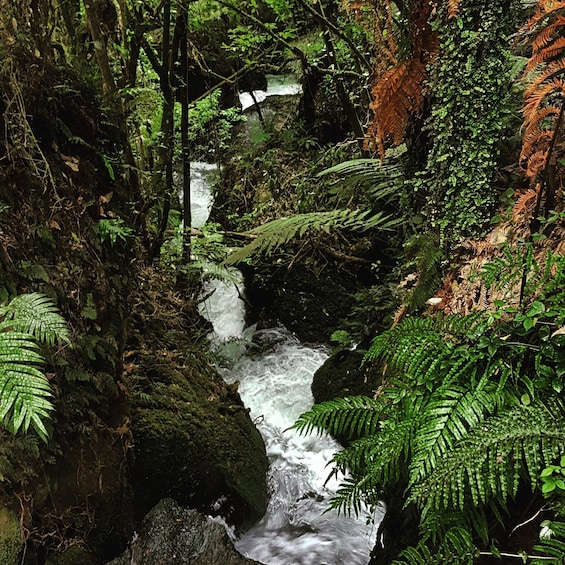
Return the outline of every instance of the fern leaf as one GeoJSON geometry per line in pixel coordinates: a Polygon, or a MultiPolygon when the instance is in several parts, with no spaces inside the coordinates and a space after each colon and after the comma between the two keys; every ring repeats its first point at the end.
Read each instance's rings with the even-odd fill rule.
{"type": "Polygon", "coordinates": [[[302,434],[308,434],[314,431],[320,432],[324,431],[333,435],[340,436],[345,435],[349,438],[372,434],[377,431],[380,416],[384,409],[383,402],[363,396],[340,398],[314,405],[309,411],[302,414],[290,429],[295,429],[302,434]]]}
{"type": "Polygon", "coordinates": [[[543,554],[540,556],[531,556],[532,560],[532,565],[541,565],[542,563],[548,565],[562,565],[565,561],[565,523],[557,521],[548,521],[542,524],[546,532],[545,536],[541,538],[540,542],[534,546],[534,552],[543,554]]]}
{"type": "MultiPolygon", "coordinates": [[[[370,198],[374,201],[388,199],[392,196],[398,196],[404,179],[404,173],[398,162],[393,161],[385,164],[379,159],[356,159],[354,160],[346,161],[318,173],[317,177],[333,176],[338,178],[332,186],[338,186],[343,189],[351,187],[356,189],[360,189],[370,198]]],[[[390,151],[390,157],[398,157],[407,150],[390,151]]]]}
{"type": "Polygon", "coordinates": [[[423,90],[423,84],[427,77],[425,66],[419,58],[413,57],[396,65],[382,76],[372,90],[373,100],[369,107],[375,112],[374,122],[369,129],[368,136],[378,148],[381,158],[385,155],[384,143],[389,137],[392,141],[397,146],[403,141],[405,129],[411,116],[417,116],[421,113],[424,101],[423,90]]]}
{"type": "Polygon", "coordinates": [[[459,14],[460,10],[460,6],[461,0],[448,0],[448,19],[452,19],[457,17],[459,14]]]}
{"type": "Polygon", "coordinates": [[[273,220],[248,232],[256,237],[249,244],[231,254],[224,262],[225,265],[234,265],[254,255],[261,254],[269,255],[295,238],[302,237],[309,233],[324,231],[328,233],[337,229],[356,231],[364,231],[369,229],[390,230],[400,223],[401,219],[395,219],[378,212],[372,215],[370,211],[348,210],[335,210],[335,211],[300,214],[287,218],[281,218],[273,220]]]}
{"type": "Polygon", "coordinates": [[[458,526],[449,529],[445,534],[439,545],[435,551],[430,550],[428,546],[427,540],[422,540],[417,547],[409,547],[402,551],[397,559],[393,561],[391,565],[472,565],[475,559],[478,555],[478,550],[474,544],[471,533],[463,527],[458,526]]]}
{"type": "Polygon", "coordinates": [[[26,432],[31,425],[42,439],[47,440],[47,431],[43,422],[48,416],[53,407],[50,401],[51,394],[49,382],[38,366],[44,361],[37,351],[38,347],[32,335],[15,332],[0,332],[0,418],[6,428],[15,433],[21,428],[26,432]]]}
{"type": "Polygon", "coordinates": [[[528,406],[519,405],[497,416],[493,416],[485,420],[445,455],[427,477],[412,487],[408,500],[418,504],[426,510],[439,511],[452,508],[464,511],[470,503],[476,506],[494,499],[502,500],[515,495],[520,475],[530,481],[532,488],[536,487],[541,469],[560,455],[565,437],[565,411],[562,403],[542,404],[538,402],[528,406]],[[539,457],[531,457],[536,450],[540,453],[539,457]]]}
{"type": "Polygon", "coordinates": [[[0,309],[0,315],[4,314],[4,321],[9,322],[13,329],[31,334],[40,342],[52,346],[59,342],[69,342],[70,338],[68,328],[65,320],[59,313],[56,306],[50,298],[39,293],[17,295],[8,305],[0,309]]]}
{"type": "Polygon", "coordinates": [[[410,480],[411,484],[415,484],[431,473],[436,466],[451,449],[466,436],[469,430],[475,427],[494,411],[495,407],[500,404],[500,399],[496,391],[496,387],[488,386],[488,378],[483,378],[477,387],[470,390],[463,386],[451,384],[447,386],[442,386],[433,393],[421,417],[422,424],[416,431],[414,441],[415,447],[411,458],[410,480]]]}
{"type": "Polygon", "coordinates": [[[565,24],[565,18],[560,11],[565,8],[565,3],[556,0],[548,1],[539,1],[537,11],[524,28],[530,33],[535,35],[532,44],[532,53],[525,70],[529,83],[524,94],[524,134],[520,159],[529,178],[535,183],[540,173],[545,167],[548,151],[552,143],[565,92],[562,78],[565,73],[565,37],[563,37],[563,28],[565,24]]]}

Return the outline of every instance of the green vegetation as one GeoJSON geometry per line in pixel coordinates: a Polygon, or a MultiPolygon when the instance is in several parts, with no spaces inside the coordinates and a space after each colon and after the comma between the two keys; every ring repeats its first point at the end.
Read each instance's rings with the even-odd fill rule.
{"type": "MultiPolygon", "coordinates": [[[[517,496],[519,488],[538,489],[542,479],[545,494],[559,488],[560,467],[554,464],[563,453],[565,409],[561,399],[565,369],[565,343],[560,330],[565,314],[561,285],[557,293],[550,279],[540,286],[536,298],[524,307],[464,316],[457,315],[407,319],[374,339],[364,361],[381,366],[384,381],[373,398],[354,397],[318,405],[299,419],[294,427],[305,432],[317,428],[352,440],[349,446],[334,456],[334,474],[349,473],[332,504],[335,508],[359,511],[362,502],[374,504],[403,492],[403,506],[416,508],[419,515],[419,540],[415,548],[402,550],[397,563],[444,563],[446,548],[459,547],[457,563],[471,563],[480,546],[488,548],[496,555],[498,528],[505,525],[509,504],[517,496]]],[[[551,261],[556,279],[563,277],[563,261],[562,257],[551,261]]],[[[493,272],[490,264],[484,271],[493,272]]]]}
{"type": "Polygon", "coordinates": [[[36,293],[17,296],[6,305],[0,307],[0,315],[3,319],[0,323],[0,388],[2,392],[0,404],[0,416],[3,426],[15,434],[21,429],[26,433],[30,426],[46,442],[49,434],[45,425],[53,408],[50,398],[52,394],[48,379],[41,369],[45,362],[40,350],[39,344],[51,346],[69,341],[69,332],[65,321],[58,312],[52,301],[46,296],[36,293]]]}
{"type": "MultiPolygon", "coordinates": [[[[335,455],[333,474],[345,477],[332,506],[346,512],[385,503],[387,507],[373,561],[379,564],[466,563],[502,558],[533,563],[562,563],[565,546],[565,407],[562,401],[565,374],[564,115],[565,2],[505,0],[92,0],[24,0],[0,4],[0,161],[0,269],[3,279],[0,331],[1,508],[21,508],[21,526],[40,548],[34,558],[69,545],[66,533],[86,538],[103,522],[99,513],[106,492],[130,492],[128,454],[139,447],[129,428],[132,407],[155,402],[152,375],[137,376],[135,365],[141,350],[151,370],[154,359],[166,360],[171,380],[188,359],[177,336],[199,347],[207,330],[196,311],[204,279],[233,277],[232,265],[242,264],[263,299],[274,284],[277,300],[298,289],[288,310],[308,325],[307,295],[317,293],[317,321],[334,318],[318,337],[334,342],[334,359],[363,355],[364,394],[316,405],[295,424],[302,431],[327,430],[344,442],[344,449],[335,455]],[[190,163],[197,159],[219,163],[212,220],[198,230],[190,228],[190,163]],[[255,122],[241,111],[237,95],[265,88],[267,75],[293,75],[303,88],[300,97],[257,107],[255,122]],[[72,491],[73,500],[93,502],[93,511],[49,500],[66,475],[56,476],[71,459],[72,475],[90,492],[72,491]],[[49,297],[57,297],[78,346],[63,356],[60,349],[70,341],[67,325],[49,297]],[[106,488],[104,469],[123,469],[123,483],[106,488]],[[39,462],[50,463],[53,477],[30,472],[39,462]],[[326,299],[344,307],[333,317],[326,299]],[[93,459],[84,460],[84,445],[92,445],[93,459]],[[280,283],[294,277],[305,286],[280,283]]],[[[196,431],[207,412],[186,392],[196,431]]],[[[123,546],[131,533],[112,523],[111,547],[123,546]]],[[[218,380],[202,396],[212,404],[222,385],[218,380]]],[[[159,410],[175,409],[171,395],[159,399],[159,410]]],[[[170,423],[183,435],[181,412],[170,423]]],[[[204,369],[188,378],[212,379],[204,369]]],[[[184,437],[192,446],[198,431],[184,437]]],[[[148,419],[147,438],[155,427],[148,419]]]]}

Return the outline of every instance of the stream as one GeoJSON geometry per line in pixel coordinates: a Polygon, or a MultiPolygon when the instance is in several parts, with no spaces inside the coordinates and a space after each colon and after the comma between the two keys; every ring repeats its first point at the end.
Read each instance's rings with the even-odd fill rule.
{"type": "Polygon", "coordinates": [[[264,439],[270,463],[269,479],[270,499],[266,516],[236,542],[237,549],[245,555],[268,565],[342,565],[367,564],[374,541],[376,528],[366,523],[367,516],[348,517],[335,511],[327,512],[329,501],[338,486],[336,480],[326,483],[329,472],[327,465],[339,446],[331,437],[302,436],[287,428],[314,403],[310,389],[313,374],[329,355],[327,349],[321,346],[302,344],[283,326],[257,331],[244,327],[243,320],[233,316],[234,311],[244,312],[240,288],[222,283],[218,285],[208,304],[204,304],[203,311],[213,323],[216,336],[221,332],[226,344],[221,358],[236,357],[235,363],[218,368],[228,383],[239,381],[239,392],[264,439]]]}
{"type": "MultiPolygon", "coordinates": [[[[328,349],[322,346],[302,343],[283,326],[257,331],[252,327],[246,327],[243,276],[235,270],[236,282],[210,281],[202,294],[211,294],[201,306],[201,313],[212,323],[214,330],[210,336],[211,346],[216,351],[218,369],[228,384],[239,381],[239,394],[264,439],[270,463],[269,480],[270,500],[266,514],[252,529],[235,542],[237,549],[247,556],[268,565],[366,565],[374,543],[379,516],[346,516],[335,511],[326,512],[338,485],[336,479],[326,482],[330,469],[328,462],[340,446],[329,436],[301,436],[288,428],[314,403],[310,388],[314,373],[330,355],[328,349]]],[[[192,164],[191,198],[197,214],[193,214],[193,224],[203,225],[202,211],[209,211],[211,204],[208,173],[214,167],[201,163],[192,164]]]]}

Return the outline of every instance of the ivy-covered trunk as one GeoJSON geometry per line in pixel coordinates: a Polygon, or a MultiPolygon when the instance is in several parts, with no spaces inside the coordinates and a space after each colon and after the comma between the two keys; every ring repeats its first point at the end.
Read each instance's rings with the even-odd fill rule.
{"type": "Polygon", "coordinates": [[[426,194],[426,214],[433,227],[438,229],[444,242],[453,242],[463,237],[478,235],[487,225],[497,200],[496,188],[493,184],[510,88],[510,69],[509,37],[516,29],[516,18],[512,0],[497,2],[490,0],[477,0],[460,3],[458,14],[449,13],[448,3],[441,3],[431,27],[438,32],[440,47],[438,58],[432,69],[430,88],[433,96],[430,116],[426,126],[432,144],[425,168],[415,179],[415,190],[426,194]]]}

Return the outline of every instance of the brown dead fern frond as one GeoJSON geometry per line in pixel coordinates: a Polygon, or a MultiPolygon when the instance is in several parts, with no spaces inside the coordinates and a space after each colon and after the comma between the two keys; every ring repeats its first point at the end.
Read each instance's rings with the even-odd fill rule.
{"type": "Polygon", "coordinates": [[[422,109],[424,101],[422,86],[427,74],[423,63],[416,59],[410,59],[397,65],[388,71],[377,83],[373,89],[373,101],[369,107],[375,112],[374,122],[369,130],[369,138],[373,139],[381,157],[384,158],[384,142],[390,139],[394,145],[399,145],[402,141],[410,116],[418,115],[422,109]]]}
{"type": "Polygon", "coordinates": [[[537,183],[540,176],[549,174],[547,165],[551,152],[561,152],[556,136],[561,126],[562,116],[561,109],[565,101],[565,0],[539,0],[536,12],[524,27],[525,33],[531,37],[532,52],[525,71],[525,79],[528,83],[525,91],[523,110],[524,115],[522,148],[520,158],[520,163],[533,186],[537,183]]]}
{"type": "Polygon", "coordinates": [[[520,222],[522,218],[526,217],[529,218],[535,206],[537,198],[537,191],[530,188],[518,198],[512,210],[512,217],[514,222],[516,223],[520,222]]]}
{"type": "Polygon", "coordinates": [[[461,0],[448,0],[448,18],[451,19],[455,18],[459,15],[460,9],[459,11],[461,0]]]}
{"type": "MultiPolygon", "coordinates": [[[[379,35],[385,37],[392,67],[382,73],[377,67],[373,77],[374,85],[372,90],[373,100],[370,107],[374,112],[373,123],[369,126],[365,142],[366,149],[377,150],[383,159],[386,141],[396,145],[402,142],[411,119],[420,115],[423,109],[425,96],[424,87],[427,78],[426,65],[431,62],[439,50],[437,32],[433,31],[430,24],[432,12],[437,9],[438,0],[419,0],[412,3],[410,11],[408,32],[405,31],[402,53],[410,52],[409,56],[399,57],[397,45],[393,42],[397,25],[392,17],[391,4],[390,0],[386,0],[380,10],[383,29],[379,29],[379,35]],[[409,49],[405,44],[408,39],[409,49]]],[[[375,43],[384,42],[381,36],[375,43]]],[[[377,5],[374,0],[372,5],[377,5]]]]}

